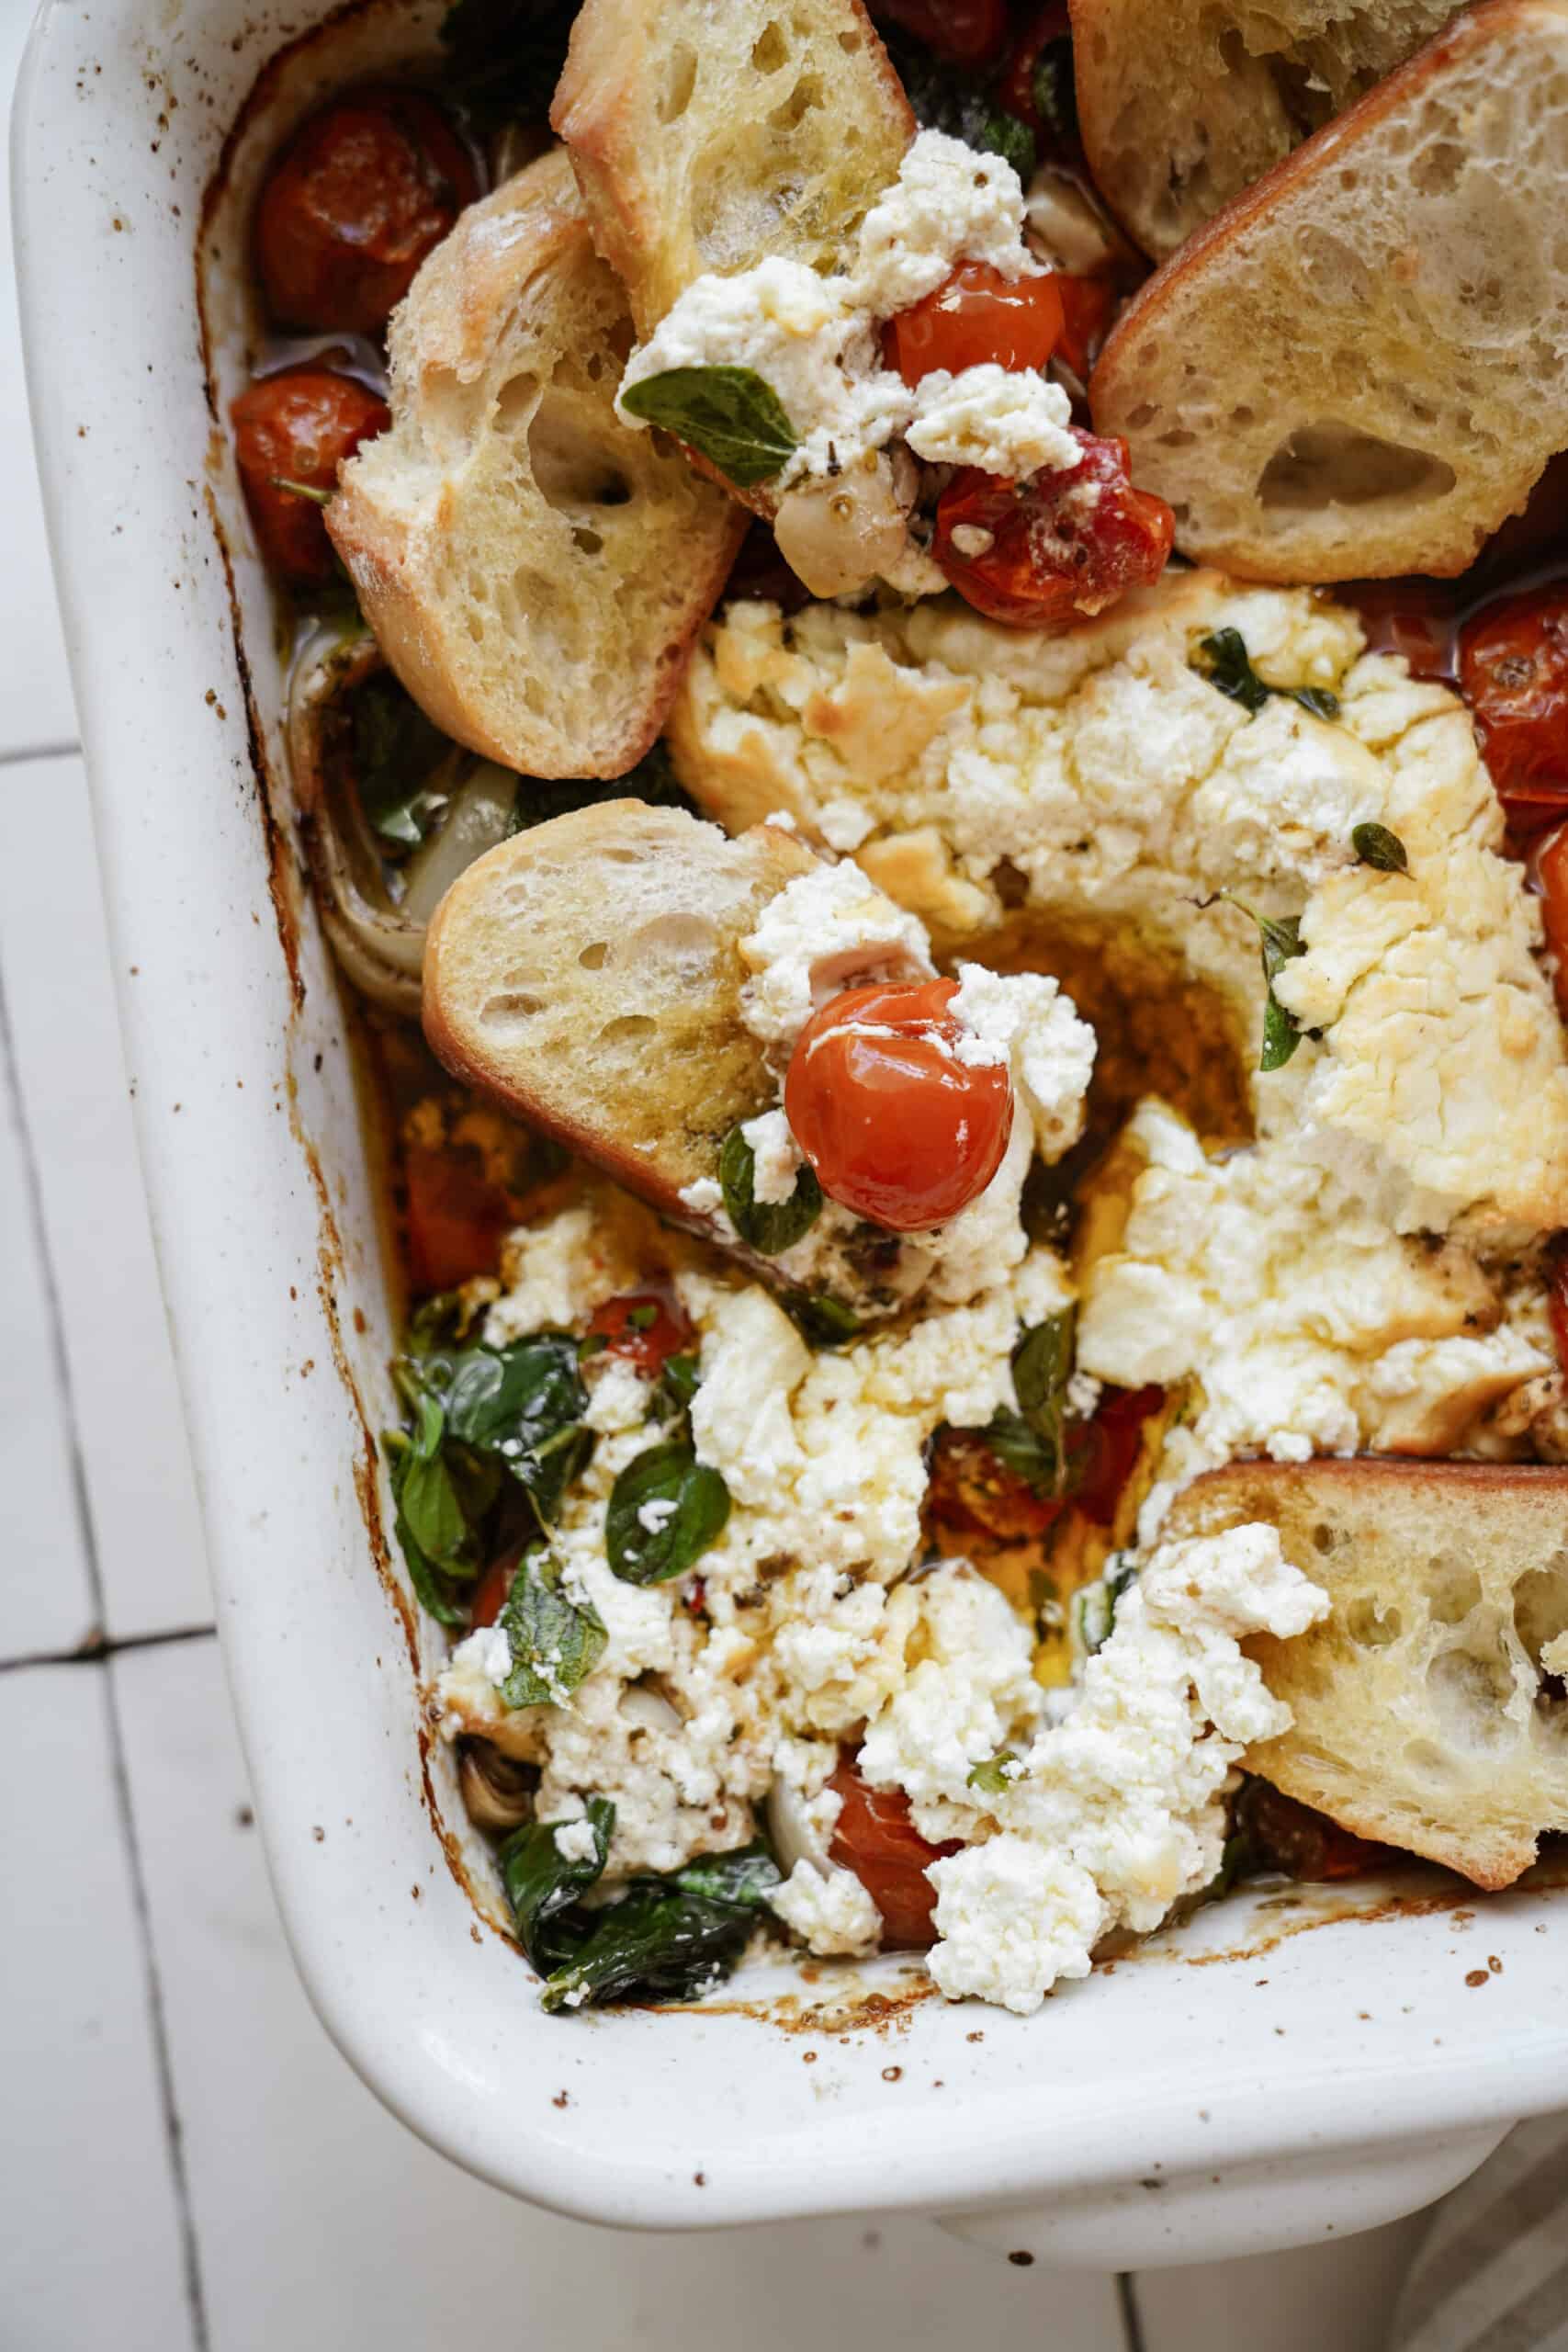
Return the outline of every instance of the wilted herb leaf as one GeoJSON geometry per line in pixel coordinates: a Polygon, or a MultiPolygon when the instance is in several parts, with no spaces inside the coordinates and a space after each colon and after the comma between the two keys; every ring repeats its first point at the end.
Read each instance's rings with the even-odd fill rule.
{"type": "Polygon", "coordinates": [[[567,1960],[581,1939],[566,1917],[579,1899],[603,1874],[616,1813],[611,1802],[595,1796],[588,1801],[585,1815],[593,1834],[593,1851],[588,1858],[573,1860],[561,1856],[554,1833],[561,1825],[532,1821],[510,1834],[498,1850],[498,1863],[525,1955],[540,1974],[547,1976],[567,1960]]]}
{"type": "MultiPolygon", "coordinates": [[[[903,39],[883,28],[884,40],[903,84],[911,108],[920,128],[942,130],[980,152],[997,153],[1011,164],[1027,185],[1036,162],[1035,139],[1028,125],[1002,106],[987,85],[934,55],[923,43],[903,39]]],[[[1067,88],[1071,90],[1070,40],[1057,45],[1068,52],[1067,88]]],[[[1043,118],[1052,119],[1042,107],[1043,118]]]]}
{"type": "Polygon", "coordinates": [[[545,2009],[574,2008],[640,1993],[690,1998],[705,1990],[737,1962],[781,1875],[764,1847],[756,1844],[734,1853],[705,1858],[667,1877],[635,1880],[621,1901],[585,1917],[592,1923],[570,1957],[550,1974],[541,1997],[545,2009]]]}
{"type": "Polygon", "coordinates": [[[783,1293],[779,1301],[810,1347],[818,1351],[831,1351],[844,1345],[860,1332],[863,1323],[851,1308],[829,1294],[796,1291],[783,1293]]]}
{"type": "Polygon", "coordinates": [[[755,1155],[740,1125],[727,1136],[719,1159],[719,1179],[726,1208],[740,1239],[761,1255],[775,1256],[803,1238],[820,1216],[823,1198],[818,1180],[807,1163],[802,1162],[790,1200],[762,1204],[755,1201],[755,1155]]]}
{"type": "Polygon", "coordinates": [[[1216,689],[1242,706],[1251,715],[1255,716],[1274,695],[1293,700],[1312,714],[1325,719],[1337,719],[1340,712],[1337,697],[1325,689],[1310,687],[1290,688],[1270,686],[1256,673],[1240,630],[1228,627],[1201,639],[1199,649],[1208,659],[1207,677],[1216,689]]]}
{"type": "Polygon", "coordinates": [[[1075,1311],[1070,1307],[1025,1330],[1013,1351],[1012,1368],[1018,1411],[998,1410],[984,1429],[985,1441],[1004,1464],[1040,1495],[1062,1495],[1067,1483],[1065,1431],[1067,1385],[1073,1367],[1075,1311]]]}
{"type": "Polygon", "coordinates": [[[795,451],[799,439],[776,392],[759,373],[746,367],[719,365],[676,368],[641,380],[621,394],[621,407],[627,413],[667,432],[705,458],[739,489],[749,489],[776,475],[795,451]]]}
{"type": "Polygon", "coordinates": [[[1292,1059],[1303,1035],[1300,1025],[1276,998],[1273,984],[1280,972],[1306,952],[1300,936],[1300,923],[1297,918],[1272,918],[1260,915],[1227,891],[1219,894],[1252,919],[1258,927],[1262,965],[1267,985],[1267,994],[1259,1070],[1266,1073],[1281,1068],[1292,1059]]]}
{"type": "Polygon", "coordinates": [[[975,1765],[966,1775],[967,1785],[982,1793],[994,1796],[1003,1794],[1012,1784],[1011,1779],[1005,1768],[1018,1762],[1015,1751],[1004,1748],[992,1758],[975,1765]]]}
{"type": "Polygon", "coordinates": [[[558,1703],[579,1687],[600,1659],[608,1639],[605,1627],[591,1603],[573,1603],[562,1589],[558,1571],[542,1545],[525,1551],[519,1563],[506,1603],[496,1621],[508,1638],[513,1665],[500,1691],[508,1708],[558,1703]]]}
{"type": "Polygon", "coordinates": [[[657,741],[631,770],[612,779],[546,779],[520,776],[509,830],[513,835],[567,813],[616,800],[634,797],[652,806],[673,807],[695,814],[695,805],[679,785],[669,752],[662,741],[657,741]]]}
{"type": "Polygon", "coordinates": [[[731,1511],[728,1489],[719,1471],[699,1463],[689,1441],[676,1438],[643,1451],[620,1472],[610,1495],[605,1529],[606,1554],[612,1570],[620,1580],[641,1586],[665,1582],[684,1573],[721,1533],[731,1511]]]}
{"type": "Polygon", "coordinates": [[[389,850],[405,853],[420,846],[446,807],[447,795],[432,785],[435,773],[454,749],[450,740],[436,729],[388,670],[374,673],[355,692],[350,707],[350,744],[353,777],[367,821],[389,850]]]}

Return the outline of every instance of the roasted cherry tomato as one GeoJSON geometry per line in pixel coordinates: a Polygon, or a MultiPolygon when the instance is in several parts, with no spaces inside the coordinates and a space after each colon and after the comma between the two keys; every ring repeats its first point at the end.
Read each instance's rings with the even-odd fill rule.
{"type": "Polygon", "coordinates": [[[476,1153],[459,1147],[410,1144],[405,1147],[403,1167],[407,1195],[407,1258],[410,1286],[416,1295],[450,1290],[479,1275],[494,1273],[503,1237],[518,1223],[519,1204],[514,1195],[485,1176],[476,1153]]]}
{"type": "Polygon", "coordinates": [[[470,1624],[472,1629],[487,1627],[495,1623],[507,1600],[520,1555],[515,1548],[504,1553],[483,1570],[475,1585],[470,1606],[470,1624]]]}
{"type": "Polygon", "coordinates": [[[382,433],[391,422],[386,403],[354,379],[310,366],[260,379],[234,401],[231,412],[238,469],[262,554],[270,566],[298,582],[320,582],[330,575],[333,557],[321,504],[304,492],[333,492],[340,464],[365,440],[382,433]]]}
{"type": "Polygon", "coordinates": [[[934,1941],[935,1891],[924,1874],[931,1862],[958,1850],[957,1842],[934,1845],[918,1834],[909,1817],[909,1802],[902,1792],[874,1792],[860,1776],[847,1750],[827,1783],[842,1800],[829,1846],[829,1860],[852,1871],[871,1896],[883,1920],[882,1948],[890,1951],[926,1951],[934,1941]]]}
{"type": "Polygon", "coordinates": [[[1066,1498],[1038,1496],[1026,1480],[1006,1464],[979,1432],[947,1429],[940,1432],[932,1457],[926,1505],[931,1521],[952,1530],[976,1529],[1001,1544],[1027,1543],[1043,1533],[1066,1508],[1066,1498]]]}
{"type": "Polygon", "coordinates": [[[1532,831],[1568,817],[1568,584],[1562,583],[1485,609],[1462,630],[1460,645],[1460,684],[1473,715],[1478,739],[1496,792],[1509,820],[1519,831],[1532,831]]]}
{"type": "Polygon", "coordinates": [[[1324,1815],[1289,1797],[1260,1779],[1247,1781],[1236,1806],[1236,1828],[1247,1840],[1257,1867],[1276,1869],[1296,1880],[1313,1883],[1341,1881],[1367,1875],[1394,1859],[1388,1848],[1361,1839],[1324,1815]]]}
{"type": "Polygon", "coordinates": [[[1076,107],[1072,69],[1070,20],[1066,0],[1052,0],[1014,41],[996,90],[1000,107],[1022,120],[1037,137],[1055,145],[1077,145],[1076,107]],[[1049,103],[1042,107],[1043,94],[1049,103]]]}
{"type": "Polygon", "coordinates": [[[1559,1007],[1568,1020],[1568,823],[1550,834],[1536,851],[1532,865],[1541,890],[1543,922],[1547,944],[1559,963],[1556,982],[1559,1007]]]}
{"type": "Polygon", "coordinates": [[[1109,1527],[1114,1522],[1118,1504],[1137,1463],[1145,1421],[1163,1406],[1166,1392],[1160,1386],[1146,1386],[1135,1390],[1108,1389],[1091,1417],[1075,1435],[1072,1502],[1097,1526],[1109,1527]]]}
{"type": "Polygon", "coordinates": [[[1063,309],[1058,280],[1051,275],[1009,280],[988,264],[962,263],[935,292],[894,317],[883,331],[886,362],[912,387],[939,368],[953,372],[989,362],[1018,371],[1043,369],[1063,332],[1063,309]]]}
{"type": "Polygon", "coordinates": [[[343,96],[307,119],[275,163],[259,199],[254,233],[256,260],[265,299],[275,320],[283,324],[378,335],[423,262],[479,191],[472,157],[436,103],[417,92],[392,88],[369,88],[343,96]]]}
{"type": "Polygon", "coordinates": [[[1119,300],[1115,286],[1108,279],[1057,273],[1052,277],[1063,311],[1063,328],[1058,345],[1059,357],[1073,370],[1082,383],[1086,383],[1113,320],[1119,300]]]}
{"type": "Polygon", "coordinates": [[[1359,615],[1365,629],[1368,650],[1404,656],[1414,678],[1450,683],[1456,678],[1459,590],[1455,584],[1417,578],[1349,582],[1338,592],[1359,615]]]}
{"type": "Polygon", "coordinates": [[[690,1347],[694,1336],[691,1323],[676,1303],[658,1292],[647,1291],[618,1295],[605,1302],[594,1313],[588,1326],[589,1338],[604,1337],[607,1352],[620,1357],[647,1377],[655,1377],[672,1356],[690,1347]]]}
{"type": "Polygon", "coordinates": [[[871,14],[881,22],[892,24],[928,46],[936,56],[949,62],[971,68],[988,66],[1001,54],[1009,33],[1006,0],[871,0],[871,14]]]}
{"type": "Polygon", "coordinates": [[[1059,630],[1109,607],[1131,588],[1156,581],[1169,556],[1174,536],[1173,512],[1161,499],[1134,489],[1128,479],[1128,444],[1071,427],[1083,453],[1077,464],[1011,483],[970,468],[960,472],[939,500],[931,554],[961,595],[987,616],[1017,628],[1059,630]]]}
{"type": "Polygon", "coordinates": [[[1005,1063],[968,1063],[957,1056],[965,1030],[948,1009],[959,984],[942,978],[908,985],[881,985],[849,990],[815,1014],[799,1035],[784,1082],[784,1108],[795,1139],[829,1196],[876,1225],[899,1232],[927,1229],[953,1218],[982,1192],[998,1170],[1010,1135],[1013,1113],[1011,1083],[1005,1063]]]}

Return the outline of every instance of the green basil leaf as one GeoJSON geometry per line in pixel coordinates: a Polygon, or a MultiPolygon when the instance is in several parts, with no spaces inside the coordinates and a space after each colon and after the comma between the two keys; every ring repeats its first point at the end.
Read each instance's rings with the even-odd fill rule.
{"type": "MultiPolygon", "coordinates": [[[[382,1443],[388,1458],[394,1505],[394,1532],[400,1547],[417,1599],[428,1613],[448,1628],[466,1624],[468,1612],[454,1600],[446,1576],[427,1554],[407,1515],[403,1502],[411,1473],[426,1465],[416,1462],[415,1442],[404,1430],[383,1431],[382,1443]]],[[[427,1523],[445,1526],[445,1511],[435,1509],[427,1523]]],[[[459,1572],[472,1577],[475,1568],[469,1566],[459,1572]]],[[[416,1487],[416,1507],[420,1500],[416,1487]]]]}
{"type": "Polygon", "coordinates": [[[542,1546],[534,1545],[522,1555],[506,1602],[496,1621],[509,1639],[513,1666],[500,1691],[508,1708],[560,1703],[588,1677],[606,1647],[607,1631],[591,1602],[573,1603],[562,1588],[558,1571],[542,1546]]]}
{"type": "Polygon", "coordinates": [[[1070,1306],[1024,1331],[1012,1352],[1012,1370],[1019,1411],[998,1410],[984,1432],[988,1444],[1009,1468],[1027,1481],[1036,1493],[1060,1495],[1066,1490],[1067,1464],[1065,1440],[1067,1385],[1073,1367],[1076,1315],[1070,1306]]]}
{"type": "Polygon", "coordinates": [[[1072,41],[1069,35],[1046,42],[1037,57],[1032,78],[1032,94],[1037,114],[1059,145],[1076,144],[1079,139],[1072,41]]]}
{"type": "Polygon", "coordinates": [[[606,1518],[605,1541],[609,1566],[620,1580],[641,1586],[665,1582],[684,1573],[721,1533],[731,1511],[728,1489],[719,1471],[698,1462],[691,1443],[677,1438],[639,1453],[619,1474],[611,1491],[606,1518]]]}
{"type": "Polygon", "coordinates": [[[595,1796],[588,1801],[585,1816],[593,1833],[593,1852],[586,1859],[568,1860],[556,1844],[555,1829],[567,1825],[532,1821],[511,1833],[498,1849],[498,1864],[525,1956],[543,1976],[563,1964],[581,1939],[565,1917],[578,1900],[603,1874],[615,1826],[615,1808],[609,1801],[595,1796]]]}
{"type": "Polygon", "coordinates": [[[527,1490],[542,1521],[547,1524],[555,1518],[563,1492],[591,1459],[595,1438],[582,1422],[588,1398],[579,1372],[579,1343],[569,1335],[543,1333],[498,1351],[481,1344],[448,1359],[428,1359],[429,1377],[446,1375],[446,1427],[452,1439],[491,1457],[527,1490]]]}
{"type": "Polygon", "coordinates": [[[1354,827],[1350,837],[1359,862],[1380,871],[1408,873],[1408,857],[1404,845],[1399,837],[1389,829],[1378,823],[1365,822],[1354,827]]]}
{"type": "Polygon", "coordinates": [[[399,1451],[394,1471],[394,1490],[400,1518],[428,1560],[446,1572],[472,1575],[476,1572],[468,1547],[469,1524],[444,1453],[445,1418],[440,1405],[427,1396],[419,1398],[414,1430],[406,1446],[399,1451]]]}
{"type": "Polygon", "coordinates": [[[998,1408],[979,1433],[998,1459],[1038,1495],[1055,1494],[1063,1473],[1060,1449],[1044,1439],[1034,1424],[1021,1414],[998,1408]]]}
{"type": "Polygon", "coordinates": [[[1074,1598],[1073,1606],[1077,1641],[1086,1655],[1091,1656],[1103,1646],[1113,1630],[1117,1610],[1122,1598],[1136,1579],[1136,1566],[1113,1554],[1100,1579],[1081,1589],[1074,1598]]]}
{"type": "Polygon", "coordinates": [[[1014,1750],[1004,1748],[992,1758],[977,1764],[971,1769],[966,1777],[967,1785],[985,1795],[1002,1795],[1014,1783],[1005,1768],[1019,1761],[1014,1750]]]}
{"type": "MultiPolygon", "coordinates": [[[[922,43],[879,26],[919,126],[941,130],[978,151],[1000,153],[1027,185],[1036,162],[1036,141],[1028,125],[999,104],[991,87],[936,56],[922,43]]],[[[1051,46],[1067,52],[1066,88],[1071,91],[1070,40],[1051,46]]]]}
{"type": "Polygon", "coordinates": [[[665,1878],[636,1881],[621,1901],[592,1915],[587,1934],[570,1959],[549,1976],[541,1998],[547,2011],[573,2008],[637,1994],[688,1998],[705,1991],[738,1962],[780,1874],[764,1849],[755,1846],[738,1854],[705,1858],[665,1878]]]}
{"type": "Polygon", "coordinates": [[[507,121],[544,125],[564,64],[568,42],[581,0],[456,0],[442,22],[439,35],[446,55],[441,86],[472,112],[483,128],[507,121]]]}
{"type": "Polygon", "coordinates": [[[687,1412],[700,1382],[699,1361],[696,1355],[682,1352],[667,1359],[650,1401],[650,1418],[660,1420],[676,1419],[687,1412]]]}
{"type": "Polygon", "coordinates": [[[373,673],[354,694],[350,709],[350,747],[355,784],[367,821],[388,849],[405,853],[420,846],[447,805],[447,794],[434,786],[435,773],[456,747],[434,726],[389,670],[373,673]]]}
{"type": "Polygon", "coordinates": [[[1300,937],[1300,919],[1261,916],[1227,890],[1219,895],[1248,916],[1258,927],[1262,965],[1267,986],[1267,992],[1259,1069],[1265,1074],[1283,1067],[1292,1059],[1303,1034],[1295,1019],[1277,1000],[1272,983],[1288,964],[1307,952],[1300,937]]]}
{"type": "Polygon", "coordinates": [[[680,367],[643,379],[621,393],[620,405],[626,413],[664,430],[708,459],[739,489],[749,489],[776,475],[795,451],[799,439],[775,391],[757,371],[739,366],[680,367]]]}
{"type": "Polygon", "coordinates": [[[741,1241],[762,1255],[773,1257],[795,1244],[809,1231],[821,1213],[823,1198],[818,1180],[807,1163],[802,1162],[791,1198],[782,1203],[758,1204],[754,1198],[755,1154],[739,1125],[727,1136],[719,1159],[719,1179],[726,1208],[741,1241]]]}
{"type": "Polygon", "coordinates": [[[1236,702],[1254,717],[1273,695],[1294,700],[1310,713],[1325,719],[1337,719],[1340,712],[1337,697],[1324,688],[1279,688],[1266,684],[1254,669],[1241,631],[1228,627],[1207,636],[1200,641],[1200,651],[1208,658],[1207,676],[1216,689],[1236,702]]]}

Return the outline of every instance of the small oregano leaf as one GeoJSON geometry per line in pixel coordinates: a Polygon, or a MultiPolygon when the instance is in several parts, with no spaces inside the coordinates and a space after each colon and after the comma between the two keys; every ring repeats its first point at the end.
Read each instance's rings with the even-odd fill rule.
{"type": "Polygon", "coordinates": [[[711,461],[738,489],[749,489],[776,475],[795,451],[799,440],[775,391],[758,372],[741,366],[694,366],[673,368],[645,379],[622,392],[620,404],[626,413],[662,429],[711,461]]]}
{"type": "Polygon", "coordinates": [[[1309,687],[1274,687],[1264,681],[1255,670],[1240,630],[1226,627],[1201,639],[1199,650],[1207,659],[1206,675],[1216,689],[1255,716],[1272,695],[1292,699],[1313,715],[1330,720],[1339,718],[1339,699],[1326,689],[1309,687]]]}
{"type": "Polygon", "coordinates": [[[1380,871],[1405,874],[1409,871],[1407,852],[1401,839],[1388,828],[1375,822],[1362,822],[1352,828],[1351,840],[1358,860],[1362,864],[1380,871]]]}
{"type": "Polygon", "coordinates": [[[563,1702],[584,1680],[604,1651],[607,1631],[591,1602],[572,1602],[561,1587],[558,1571],[541,1545],[524,1553],[513,1578],[509,1597],[496,1622],[508,1638],[513,1664],[500,1692],[509,1709],[563,1702]]]}
{"type": "Polygon", "coordinates": [[[1276,1000],[1273,982],[1289,963],[1306,952],[1300,936],[1300,922],[1298,918],[1269,918],[1258,914],[1227,890],[1219,895],[1248,916],[1258,927],[1263,971],[1268,986],[1259,1069],[1266,1073],[1280,1069],[1292,1059],[1303,1033],[1293,1016],[1276,1000]]]}

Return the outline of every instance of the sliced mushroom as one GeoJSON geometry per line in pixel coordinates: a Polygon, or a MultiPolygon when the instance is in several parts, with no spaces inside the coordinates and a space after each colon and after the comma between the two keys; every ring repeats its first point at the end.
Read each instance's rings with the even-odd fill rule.
{"type": "Polygon", "coordinates": [[[323,923],[341,964],[352,980],[376,1001],[407,1017],[418,1018],[426,925],[446,890],[464,867],[508,835],[513,823],[518,779],[509,772],[453,747],[432,773],[431,783],[446,806],[427,839],[399,866],[366,816],[351,760],[350,698],[385,665],[370,635],[325,629],[305,646],[296,665],[289,697],[288,741],[294,784],[323,923]]]}
{"type": "Polygon", "coordinates": [[[459,1760],[459,1788],[468,1815],[478,1828],[499,1834],[521,1826],[533,1817],[537,1770],[504,1756],[488,1741],[471,1740],[465,1744],[459,1760]]]}

